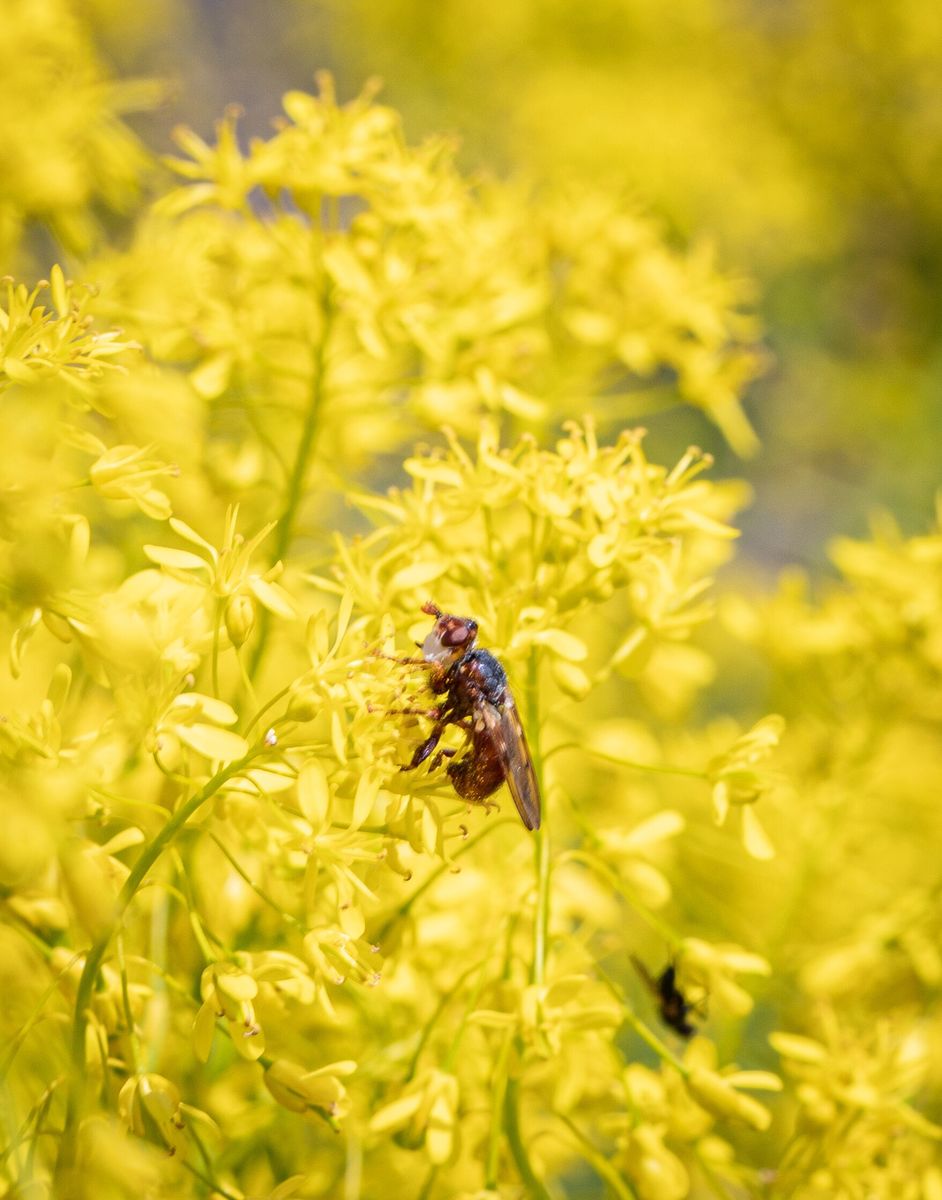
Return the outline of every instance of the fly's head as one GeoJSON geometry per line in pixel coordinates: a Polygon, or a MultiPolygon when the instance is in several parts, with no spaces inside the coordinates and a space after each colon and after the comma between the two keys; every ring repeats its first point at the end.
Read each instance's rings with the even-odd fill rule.
{"type": "Polygon", "coordinates": [[[462,658],[474,645],[477,635],[477,623],[472,619],[446,614],[430,601],[422,606],[422,611],[436,618],[434,627],[426,637],[421,647],[424,659],[446,669],[462,658]]]}

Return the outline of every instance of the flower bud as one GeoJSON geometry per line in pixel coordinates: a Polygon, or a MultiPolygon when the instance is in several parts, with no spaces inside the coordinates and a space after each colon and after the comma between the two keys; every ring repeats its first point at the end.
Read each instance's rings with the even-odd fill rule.
{"type": "Polygon", "coordinates": [[[243,594],[231,596],[226,606],[224,618],[227,632],[232,643],[237,648],[242,646],[250,635],[254,627],[256,618],[255,603],[251,598],[243,594]]]}
{"type": "Polygon", "coordinates": [[[687,1086],[698,1103],[718,1116],[738,1118],[760,1131],[767,1129],[771,1123],[771,1115],[765,1107],[750,1097],[739,1092],[715,1072],[702,1068],[696,1068],[687,1077],[687,1086]]]}
{"type": "Polygon", "coordinates": [[[322,707],[320,697],[316,689],[311,684],[301,683],[292,687],[291,693],[286,714],[290,720],[301,722],[311,721],[317,715],[322,707]]]}

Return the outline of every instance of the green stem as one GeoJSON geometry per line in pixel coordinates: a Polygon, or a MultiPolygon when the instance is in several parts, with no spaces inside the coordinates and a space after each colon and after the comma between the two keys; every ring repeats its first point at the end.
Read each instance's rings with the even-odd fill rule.
{"type": "Polygon", "coordinates": [[[420,1059],[432,1033],[448,1006],[470,975],[486,964],[486,958],[483,963],[474,963],[463,972],[459,976],[455,982],[442,996],[434,1012],[428,1022],[424,1026],[404,1080],[404,1084],[408,1084],[415,1077],[420,1059]]]}
{"type": "Polygon", "coordinates": [[[211,662],[211,669],[213,696],[218,699],[220,695],[219,676],[219,650],[220,624],[223,616],[222,609],[222,601],[217,599],[214,609],[214,623],[211,662]]]}
{"type": "Polygon", "coordinates": [[[681,945],[683,938],[644,905],[627,885],[622,881],[614,870],[587,851],[571,850],[561,856],[560,861],[580,862],[591,869],[609,886],[623,898],[643,921],[669,945],[676,948],[681,945]]]}
{"type": "MultiPolygon", "coordinates": [[[[323,324],[315,351],[310,397],[288,485],[286,500],[278,521],[272,562],[282,561],[291,545],[297,513],[302,497],[310,458],[315,442],[325,394],[326,354],[332,318],[329,296],[325,293],[323,300],[323,324]]],[[[271,626],[271,613],[262,606],[259,621],[259,633],[251,656],[248,672],[250,680],[255,679],[266,650],[271,626]]]]}
{"type": "Polygon", "coordinates": [[[690,1074],[690,1068],[670,1050],[668,1046],[641,1021],[636,1016],[626,1001],[622,990],[601,966],[597,961],[594,967],[621,1007],[623,1018],[663,1061],[675,1068],[685,1080],[690,1074]]]}
{"type": "Polygon", "coordinates": [[[395,924],[407,916],[413,906],[435,883],[446,871],[450,870],[453,862],[469,851],[483,838],[500,826],[510,824],[518,825],[518,819],[508,817],[498,819],[483,828],[456,851],[451,860],[441,863],[384,923],[375,936],[375,941],[381,944],[395,924]]]}
{"type": "Polygon", "coordinates": [[[605,1182],[619,1200],[636,1200],[636,1194],[603,1155],[569,1117],[557,1111],[556,1116],[569,1130],[582,1148],[587,1160],[605,1182]]]}
{"type": "Polygon", "coordinates": [[[256,894],[259,898],[276,912],[283,921],[303,933],[305,928],[302,922],[284,909],[256,884],[219,837],[210,831],[209,836],[229,862],[237,873],[256,894]]]}
{"type": "Polygon", "coordinates": [[[172,861],[181,885],[179,889],[166,885],[167,893],[177,899],[182,907],[204,960],[208,964],[218,961],[219,956],[210,943],[211,939],[225,954],[225,948],[212,933],[204,928],[203,922],[197,910],[195,895],[190,885],[190,877],[178,849],[174,847],[171,854],[172,861]]]}
{"type": "Polygon", "coordinates": [[[200,1181],[213,1192],[225,1198],[225,1200],[239,1200],[239,1197],[234,1193],[227,1190],[190,1163],[183,1161],[181,1165],[196,1178],[200,1181]]]}
{"type": "Polygon", "coordinates": [[[493,1087],[493,1104],[489,1134],[486,1167],[485,1190],[497,1191],[497,1180],[505,1098],[508,1082],[508,1066],[513,1040],[512,1031],[508,1030],[495,1064],[493,1087]]]}
{"type": "Polygon", "coordinates": [[[623,1018],[630,1024],[635,1031],[659,1056],[663,1060],[673,1067],[685,1078],[689,1075],[689,1069],[677,1056],[673,1054],[663,1041],[652,1032],[644,1023],[639,1020],[629,1008],[623,1007],[623,1018]]]}
{"type": "Polygon", "coordinates": [[[507,1078],[504,1108],[504,1124],[509,1147],[517,1169],[530,1200],[553,1200],[540,1179],[536,1175],[530,1162],[519,1124],[519,1084],[516,1078],[507,1078]]]}
{"type": "Polygon", "coordinates": [[[528,726],[532,740],[531,755],[542,802],[541,827],[536,833],[535,858],[535,868],[537,880],[537,901],[534,922],[534,952],[530,982],[539,987],[544,984],[550,913],[550,892],[551,860],[548,815],[546,810],[540,742],[539,707],[539,661],[534,647],[529,659],[527,698],[528,726]]]}
{"type": "Polygon", "coordinates": [[[37,1002],[32,1013],[11,1041],[0,1064],[0,1083],[5,1079],[19,1050],[34,1027],[43,1019],[45,1008],[49,1000],[60,991],[61,981],[78,959],[83,956],[76,952],[56,974],[37,1002]]]}
{"type": "Polygon", "coordinates": [[[249,721],[245,731],[246,736],[257,723],[261,721],[262,717],[281,699],[290,693],[291,688],[290,684],[283,688],[274,695],[261,707],[249,721]]]}
{"type": "Polygon", "coordinates": [[[116,952],[119,966],[124,1017],[127,1028],[131,1073],[136,1074],[140,1071],[140,1056],[136,1030],[130,1000],[127,966],[125,958],[123,935],[119,933],[116,939],[116,952]]]}
{"type": "MultiPolygon", "coordinates": [[[[116,899],[113,919],[110,925],[89,950],[77,989],[71,1045],[72,1064],[65,1124],[56,1167],[56,1182],[62,1185],[75,1160],[78,1126],[84,1102],[85,1066],[85,1044],[89,1010],[96,981],[107,950],[127,910],[148,872],[184,825],[224,784],[244,770],[247,765],[268,748],[261,742],[214,776],[193,796],[174,813],[160,831],[139,855],[116,899]]],[[[67,1194],[68,1188],[59,1187],[60,1194],[67,1194]]]]}
{"type": "Polygon", "coordinates": [[[491,945],[487,955],[481,965],[479,977],[472,993],[468,1000],[450,1047],[444,1059],[442,1068],[445,1072],[452,1073],[468,1022],[472,1014],[476,1009],[486,982],[486,973],[492,949],[491,945]]]}
{"type": "Polygon", "coordinates": [[[428,1200],[431,1195],[440,1170],[439,1165],[433,1165],[430,1170],[420,1194],[417,1200],[428,1200]]]}
{"type": "Polygon", "coordinates": [[[605,754],[589,746],[587,751],[595,757],[614,764],[632,769],[653,773],[687,777],[709,782],[710,776],[706,770],[693,768],[686,768],[664,764],[650,764],[605,754]]]}

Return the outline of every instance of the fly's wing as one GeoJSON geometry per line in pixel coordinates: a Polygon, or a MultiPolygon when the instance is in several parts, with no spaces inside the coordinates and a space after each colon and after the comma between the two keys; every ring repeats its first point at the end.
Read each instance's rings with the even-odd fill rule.
{"type": "Polygon", "coordinates": [[[505,769],[506,781],[518,812],[526,828],[531,831],[540,829],[541,807],[539,788],[523,727],[512,697],[508,690],[501,705],[485,704],[485,721],[488,732],[496,745],[505,769]]]}
{"type": "Polygon", "coordinates": [[[638,974],[646,986],[653,995],[659,996],[660,992],[660,988],[657,980],[652,976],[643,962],[632,953],[629,957],[638,974]]]}

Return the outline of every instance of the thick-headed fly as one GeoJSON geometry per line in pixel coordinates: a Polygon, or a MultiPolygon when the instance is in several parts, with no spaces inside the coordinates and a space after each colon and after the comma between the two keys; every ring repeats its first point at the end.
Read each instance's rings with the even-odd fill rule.
{"type": "MultiPolygon", "coordinates": [[[[430,736],[417,747],[405,771],[419,767],[435,750],[447,725],[453,724],[465,731],[468,741],[466,752],[448,765],[447,772],[458,795],[471,802],[483,803],[506,781],[519,814],[528,830],[539,829],[541,812],[539,788],[524,732],[502,665],[489,651],[475,647],[478,624],[472,619],[443,613],[435,604],[428,602],[421,609],[437,620],[422,645],[423,661],[430,666],[431,690],[445,699],[430,715],[436,720],[430,736]]],[[[442,749],[438,756],[452,757],[457,751],[442,749]]]]}
{"type": "Polygon", "coordinates": [[[697,1011],[697,1005],[689,1001],[677,986],[675,964],[671,961],[655,979],[639,959],[632,955],[631,960],[640,977],[657,1002],[660,1017],[663,1023],[685,1038],[689,1038],[696,1032],[696,1028],[688,1019],[690,1014],[697,1011]]]}

